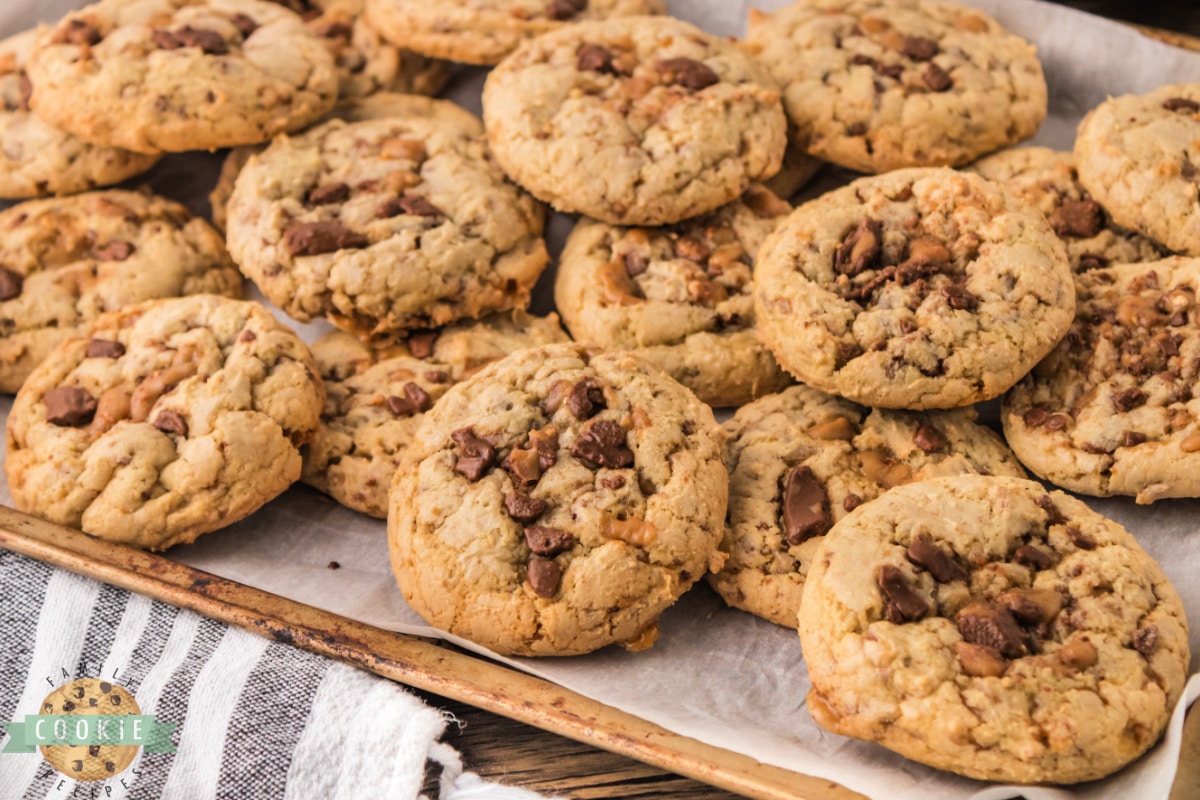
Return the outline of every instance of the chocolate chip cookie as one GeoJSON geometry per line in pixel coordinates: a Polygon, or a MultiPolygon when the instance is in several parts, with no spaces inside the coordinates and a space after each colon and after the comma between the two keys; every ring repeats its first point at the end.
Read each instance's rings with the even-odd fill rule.
{"type": "Polygon", "coordinates": [[[0,212],[0,367],[0,392],[16,392],[31,370],[60,342],[80,334],[100,314],[151,299],[210,292],[239,298],[244,281],[226,252],[220,235],[204,220],[192,217],[182,205],[163,198],[131,191],[107,190],[65,197],[31,200],[0,212]]]}
{"type": "Polygon", "coordinates": [[[806,575],[825,534],[851,511],[896,486],[940,476],[974,474],[1026,477],[1018,461],[996,433],[976,422],[975,409],[917,412],[869,409],[799,384],[777,394],[767,396],[741,408],[724,426],[728,437],[726,462],[730,472],[729,512],[721,550],[729,556],[720,572],[706,578],[728,604],[787,627],[795,627],[806,575]]]}
{"type": "Polygon", "coordinates": [[[474,0],[468,3],[457,0],[367,0],[367,19],[387,38],[398,45],[432,57],[483,65],[495,65],[525,40],[571,23],[618,17],[665,13],[663,0],[474,0]]]}
{"type": "Polygon", "coordinates": [[[1167,85],[1144,95],[1127,95],[1109,99],[1088,113],[1079,125],[1074,150],[1081,182],[1118,224],[1148,235],[1172,251],[1200,257],[1200,87],[1200,83],[1167,85]]]}
{"type": "Polygon", "coordinates": [[[326,391],[325,407],[317,433],[304,452],[303,481],[328,494],[347,507],[380,518],[387,518],[387,493],[400,460],[425,413],[454,384],[490,363],[523,348],[569,340],[554,315],[539,318],[517,310],[410,336],[402,345],[384,350],[371,349],[355,336],[339,331],[322,336],[312,347],[326,391]]]}
{"type": "Polygon", "coordinates": [[[1182,691],[1188,667],[1187,625],[1181,600],[1162,572],[1128,532],[1067,494],[1047,491],[1038,483],[1010,478],[959,476],[915,483],[893,489],[836,524],[815,555],[804,591],[799,632],[811,683],[806,705],[816,722],[830,731],[875,742],[919,762],[979,779],[1023,783],[1073,783],[1105,777],[1138,757],[1159,738],[1182,691]]]}
{"type": "Polygon", "coordinates": [[[869,406],[918,410],[963,406],[1000,395],[1046,355],[1065,334],[1075,313],[1072,276],[1063,245],[1043,216],[1005,190],[977,176],[938,168],[912,168],[856,181],[800,206],[761,246],[755,264],[755,305],[759,330],[781,365],[807,384],[869,406]]]}
{"type": "Polygon", "coordinates": [[[526,43],[490,73],[483,91],[483,112],[489,140],[498,162],[514,180],[562,212],[578,212],[614,225],[664,225],[705,213],[739,197],[754,182],[778,173],[786,144],[786,124],[775,83],[763,68],[726,39],[713,36],[679,19],[640,17],[574,24],[526,43]]]}
{"type": "Polygon", "coordinates": [[[1059,486],[1092,496],[1134,495],[1141,504],[1165,497],[1200,497],[1200,431],[1193,394],[1200,376],[1200,311],[1196,301],[1200,286],[1200,259],[1173,257],[1160,261],[1095,269],[1077,276],[1077,317],[1064,341],[1005,396],[1002,418],[1007,438],[1020,459],[1030,469],[1059,486]]]}
{"type": "Polygon", "coordinates": [[[770,14],[751,9],[746,45],[768,68],[783,88],[783,100],[797,140],[813,156],[862,172],[879,173],[905,166],[956,166],[1033,135],[1047,114],[1047,85],[1033,45],[1008,32],[993,19],[974,9],[923,0],[804,0],[770,14]]]}
{"type": "Polygon", "coordinates": [[[653,645],[659,615],[708,570],[720,567],[718,550],[729,482],[722,458],[722,434],[708,406],[646,361],[624,352],[593,353],[580,345],[558,344],[524,350],[495,363],[450,389],[426,415],[405,455],[390,492],[389,541],[393,567],[406,599],[430,624],[503,654],[562,655],[585,653],[615,642],[635,651],[653,645]]]}
{"type": "Polygon", "coordinates": [[[787,385],[791,381],[757,337],[754,321],[751,275],[752,257],[765,237],[792,208],[762,186],[754,186],[738,200],[708,214],[664,228],[624,228],[586,219],[576,224],[559,259],[555,287],[556,305],[575,340],[635,352],[693,390],[702,401],[714,406],[736,406],[787,385]]]}
{"type": "Polygon", "coordinates": [[[241,520],[285,489],[301,475],[300,448],[316,431],[323,400],[322,384],[307,346],[262,305],[211,294],[144,303],[99,317],[85,336],[64,341],[36,368],[18,394],[8,418],[6,476],[16,508],[107,540],[158,551],[241,520]]]}
{"type": "Polygon", "coordinates": [[[0,143],[0,198],[21,199],[51,194],[69,194],[114,184],[145,171],[158,160],[155,156],[118,149],[91,145],[46,123],[29,110],[29,101],[32,85],[24,69],[36,36],[36,31],[28,31],[0,41],[0,143]]]}
{"type": "MultiPolygon", "coordinates": [[[[44,698],[38,714],[62,716],[113,716],[138,715],[142,713],[136,701],[127,689],[109,681],[93,678],[82,678],[59,687],[44,698]]],[[[103,781],[120,773],[132,765],[140,749],[138,745],[102,744],[40,745],[39,750],[48,763],[60,773],[80,782],[103,781]]]]}
{"type": "Polygon", "coordinates": [[[542,236],[544,208],[510,182],[492,161],[482,138],[467,135],[458,126],[410,117],[347,123],[336,119],[294,137],[280,137],[240,171],[227,207],[227,240],[232,257],[270,301],[301,322],[322,316],[340,328],[384,343],[408,330],[441,326],[462,318],[476,318],[490,312],[526,307],[532,286],[549,259],[542,236]]]}
{"type": "Polygon", "coordinates": [[[34,89],[29,103],[38,116],[88,142],[147,153],[216,148],[267,141],[277,133],[305,128],[329,111],[337,100],[339,79],[330,49],[293,12],[265,0],[103,0],[71,13],[41,35],[27,68],[34,89]]]}

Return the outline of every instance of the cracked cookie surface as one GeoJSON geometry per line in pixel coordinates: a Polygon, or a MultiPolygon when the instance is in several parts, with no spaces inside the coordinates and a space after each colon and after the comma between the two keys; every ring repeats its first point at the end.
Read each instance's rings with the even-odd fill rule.
{"type": "Polygon", "coordinates": [[[106,190],[59,198],[49,198],[27,201],[0,212],[0,382],[0,391],[15,393],[31,370],[59,343],[82,332],[100,314],[152,299],[204,293],[241,297],[243,280],[227,253],[220,235],[204,220],[192,217],[182,205],[161,197],[121,190],[106,190]]]}
{"type": "Polygon", "coordinates": [[[65,341],[41,363],[19,392],[8,417],[6,475],[16,508],[104,539],[155,550],[186,542],[243,518],[286,489],[301,474],[300,446],[310,439],[317,426],[324,395],[312,356],[303,342],[260,304],[208,295],[148,302],[99,317],[85,336],[65,341]]]}
{"type": "Polygon", "coordinates": [[[301,322],[322,316],[340,328],[384,343],[408,330],[441,326],[454,321],[527,305],[533,284],[549,260],[542,235],[544,208],[510,182],[490,159],[484,140],[467,135],[459,126],[411,117],[347,123],[336,119],[294,137],[280,137],[241,169],[227,207],[227,235],[231,256],[270,301],[301,322]]]}
{"type": "Polygon", "coordinates": [[[805,578],[826,532],[851,511],[894,487],[939,476],[974,474],[1026,477],[1018,461],[998,435],[976,421],[975,409],[917,412],[869,409],[800,384],[742,407],[724,426],[727,436],[727,465],[730,471],[729,511],[721,549],[728,557],[721,571],[706,578],[730,606],[743,609],[783,626],[796,628],[805,578]]]}
{"type": "Polygon", "coordinates": [[[1181,600],[1158,566],[1124,529],[1063,492],[1048,492],[1036,482],[1010,478],[961,476],[920,482],[893,489],[845,518],[827,535],[809,573],[800,613],[800,638],[813,687],[806,704],[815,721],[828,730],[878,743],[916,761],[979,779],[1025,783],[1076,783],[1106,776],[1143,754],[1160,736],[1184,685],[1188,662],[1187,625],[1181,600]]]}
{"type": "Polygon", "coordinates": [[[817,157],[862,172],[879,173],[908,166],[954,166],[1033,135],[1047,114],[1047,86],[1033,45],[1004,30],[995,20],[974,9],[920,0],[806,0],[769,15],[751,9],[746,45],[770,70],[783,89],[784,106],[795,129],[793,136],[817,157]]]}
{"type": "Polygon", "coordinates": [[[580,345],[549,345],[515,353],[451,388],[425,417],[391,487],[388,526],[392,565],[409,605],[433,625],[501,653],[532,655],[578,655],[615,642],[635,651],[653,644],[659,615],[708,570],[720,567],[718,548],[729,482],[722,458],[722,433],[709,408],[662,372],[627,352],[592,353],[580,345]]]}
{"type": "Polygon", "coordinates": [[[1005,396],[1002,415],[1006,437],[1022,462],[1032,471],[1061,487],[1095,496],[1132,495],[1142,504],[1162,498],[1200,496],[1200,397],[1192,397],[1200,375],[1200,308],[1195,300],[1200,289],[1200,258],[1173,257],[1159,261],[1106,267],[1077,275],[1077,316],[1065,340],[1005,396]]]}
{"type": "Polygon", "coordinates": [[[791,208],[768,190],[755,186],[739,199],[708,214],[664,228],[624,228],[585,219],[576,224],[559,258],[555,286],[556,306],[577,341],[636,352],[694,391],[701,400],[716,407],[741,405],[763,394],[783,388],[791,381],[768,350],[758,341],[754,324],[751,270],[754,252],[791,208]]]}
{"type": "Polygon", "coordinates": [[[489,74],[483,93],[484,121],[497,161],[513,179],[562,212],[577,212],[616,225],[663,225],[705,213],[739,197],[753,181],[769,178],[779,171],[786,143],[786,126],[777,88],[765,69],[724,39],[709,34],[681,20],[665,17],[640,17],[576,24],[526,43],[489,74]]]}
{"type": "Polygon", "coordinates": [[[759,330],[781,365],[806,384],[869,406],[918,410],[963,406],[998,396],[1023,376],[1064,337],[1074,315],[1073,280],[1063,245],[1043,216],[1006,191],[978,176],[938,168],[913,168],[858,180],[801,206],[760,246],[755,265],[755,305],[759,330]]]}

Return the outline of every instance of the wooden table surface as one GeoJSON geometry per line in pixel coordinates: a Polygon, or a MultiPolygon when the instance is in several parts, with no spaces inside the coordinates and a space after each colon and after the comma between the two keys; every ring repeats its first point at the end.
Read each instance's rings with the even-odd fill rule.
{"type": "MultiPolygon", "coordinates": [[[[425,692],[417,692],[428,704],[451,713],[459,722],[450,725],[444,740],[461,752],[466,768],[488,779],[548,795],[583,800],[602,798],[660,798],[664,800],[734,800],[738,795],[618,755],[425,692]]],[[[1059,4],[1145,26],[1200,36],[1200,3],[1151,3],[1127,0],[1058,0],[1059,4]]],[[[1200,770],[1180,770],[1170,800],[1196,800],[1200,795],[1200,770]]],[[[1200,765],[1200,735],[1190,737],[1191,765],[1200,765]]],[[[1193,709],[1187,725],[1200,734],[1200,710],[1193,709]]],[[[429,775],[425,794],[436,797],[436,775],[429,775]]]]}

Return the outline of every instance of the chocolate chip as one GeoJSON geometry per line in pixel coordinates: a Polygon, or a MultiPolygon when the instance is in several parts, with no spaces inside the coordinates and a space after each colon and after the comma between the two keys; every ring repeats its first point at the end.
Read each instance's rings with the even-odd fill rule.
{"type": "Polygon", "coordinates": [[[76,708],[76,704],[72,701],[68,700],[63,702],[62,708],[64,712],[72,711],[76,708]]]}
{"type": "Polygon", "coordinates": [[[181,48],[183,45],[181,41],[169,31],[162,29],[154,29],[151,33],[151,41],[159,48],[165,50],[173,50],[181,48]]]}
{"type": "Polygon", "coordinates": [[[29,112],[29,103],[32,93],[32,84],[26,73],[21,72],[18,81],[19,95],[18,110],[24,112],[29,112]]]}
{"type": "Polygon", "coordinates": [[[404,195],[387,201],[380,205],[376,215],[381,218],[391,218],[402,214],[423,217],[435,217],[442,216],[442,212],[426,198],[418,195],[404,195]]]}
{"type": "Polygon", "coordinates": [[[948,305],[953,309],[971,311],[976,309],[979,303],[978,299],[975,295],[958,283],[952,283],[942,288],[941,293],[947,300],[948,305]]]}
{"type": "Polygon", "coordinates": [[[923,62],[928,61],[938,54],[940,48],[938,42],[931,38],[915,36],[905,36],[901,52],[915,61],[923,62]]]}
{"type": "Polygon", "coordinates": [[[843,501],[843,508],[846,512],[850,512],[862,504],[864,501],[862,497],[853,493],[848,493],[843,501]]]}
{"type": "Polygon", "coordinates": [[[99,685],[100,691],[106,694],[110,692],[112,688],[112,684],[107,682],[103,681],[99,685]]]}
{"type": "Polygon", "coordinates": [[[525,528],[524,533],[527,545],[534,554],[541,556],[554,556],[570,548],[574,543],[574,538],[572,534],[560,529],[544,526],[532,526],[525,528]]]}
{"type": "Polygon", "coordinates": [[[343,249],[366,248],[371,243],[365,235],[351,230],[335,220],[297,223],[288,228],[283,235],[283,244],[286,251],[292,256],[307,256],[328,253],[343,249]]]}
{"type": "Polygon", "coordinates": [[[519,492],[512,492],[505,496],[504,503],[509,516],[518,522],[525,524],[535,521],[547,509],[548,505],[546,501],[531,497],[527,494],[519,492]]]}
{"type": "Polygon", "coordinates": [[[157,429],[166,433],[171,433],[186,437],[188,433],[188,426],[186,420],[178,412],[168,409],[160,412],[153,421],[153,426],[157,429]]]}
{"type": "Polygon", "coordinates": [[[562,578],[562,570],[555,561],[536,556],[532,556],[528,562],[527,571],[528,580],[535,594],[541,597],[549,599],[556,595],[560,586],[562,578]]]}
{"type": "Polygon", "coordinates": [[[451,433],[451,438],[459,447],[459,454],[453,470],[473,482],[477,481],[484,476],[493,465],[496,457],[496,450],[489,442],[476,436],[470,427],[457,430],[451,433]]]}
{"type": "Polygon", "coordinates": [[[864,354],[863,348],[857,342],[840,342],[838,345],[838,362],[839,366],[843,366],[847,363],[864,354]]]}
{"type": "Polygon", "coordinates": [[[1063,238],[1090,238],[1096,236],[1103,229],[1104,223],[1103,211],[1100,205],[1091,199],[1065,202],[1050,215],[1049,221],[1056,234],[1063,238]]]}
{"type": "Polygon", "coordinates": [[[100,745],[88,745],[88,752],[89,756],[94,757],[99,756],[100,752],[100,745]]]}
{"type": "Polygon", "coordinates": [[[1145,443],[1148,439],[1147,434],[1129,430],[1125,430],[1122,435],[1121,440],[1122,447],[1133,447],[1145,443]]]}
{"type": "Polygon", "coordinates": [[[571,19],[586,9],[588,4],[587,0],[550,0],[547,4],[545,12],[546,17],[552,20],[559,21],[563,21],[571,19]]]}
{"type": "Polygon", "coordinates": [[[919,620],[930,612],[929,604],[912,589],[902,571],[894,565],[884,564],[877,570],[876,583],[880,590],[884,601],[883,615],[887,620],[896,624],[919,620]]]}
{"type": "Polygon", "coordinates": [[[51,390],[44,395],[43,400],[46,410],[47,421],[55,425],[69,427],[77,427],[90,423],[94,416],[97,406],[97,400],[84,389],[78,387],[60,386],[51,390]]]}
{"type": "Polygon", "coordinates": [[[230,17],[230,21],[239,31],[244,39],[247,38],[257,29],[258,25],[256,21],[246,14],[238,12],[234,14],[230,17]]]}
{"type": "Polygon", "coordinates": [[[970,643],[991,647],[1007,658],[1016,658],[1027,654],[1028,649],[1025,643],[1025,636],[1012,613],[1007,609],[976,602],[967,605],[956,614],[955,621],[964,640],[970,643]]]}
{"type": "Polygon", "coordinates": [[[312,206],[344,202],[350,197],[351,191],[350,187],[344,182],[319,185],[310,190],[307,196],[307,203],[312,206]]]}
{"type": "Polygon", "coordinates": [[[950,89],[953,85],[953,81],[950,75],[943,69],[935,63],[929,62],[923,75],[923,80],[930,89],[935,92],[944,92],[950,89]]]}
{"type": "Polygon", "coordinates": [[[648,261],[645,256],[635,250],[630,250],[625,252],[622,258],[627,274],[631,277],[635,277],[645,272],[648,267],[648,261]]]}
{"type": "Polygon", "coordinates": [[[1190,113],[1194,113],[1200,110],[1200,103],[1186,98],[1178,97],[1166,99],[1162,104],[1162,108],[1172,112],[1183,111],[1190,113]]]}
{"type": "Polygon", "coordinates": [[[1144,404],[1147,398],[1144,392],[1136,388],[1130,388],[1117,393],[1113,398],[1113,402],[1118,411],[1123,412],[1128,412],[1144,404]]]}
{"type": "Polygon", "coordinates": [[[835,272],[852,277],[864,271],[875,267],[881,254],[882,228],[880,221],[864,218],[856,227],[844,236],[835,250],[833,260],[835,272]]]}
{"type": "Polygon", "coordinates": [[[86,358],[117,358],[121,356],[125,353],[125,347],[120,342],[109,340],[92,338],[89,342],[86,352],[86,358]]]}
{"type": "Polygon", "coordinates": [[[1089,271],[1102,268],[1108,265],[1108,259],[1098,254],[1090,253],[1085,253],[1078,256],[1078,269],[1082,272],[1089,271]]]}
{"type": "Polygon", "coordinates": [[[340,569],[341,566],[339,562],[335,561],[330,561],[327,565],[327,569],[334,570],[340,569]]]}
{"type": "Polygon", "coordinates": [[[832,526],[832,519],[829,512],[829,499],[825,487],[808,466],[801,465],[794,468],[788,473],[783,489],[782,506],[782,523],[787,541],[792,545],[797,545],[812,537],[825,535],[832,526]]]}
{"type": "Polygon", "coordinates": [[[100,30],[93,25],[81,19],[71,19],[56,34],[53,41],[57,43],[68,43],[80,45],[96,45],[102,38],[100,30]]]}
{"type": "Polygon", "coordinates": [[[948,440],[940,430],[930,425],[920,425],[913,436],[913,442],[919,449],[926,453],[944,452],[949,446],[948,440]]]}
{"type": "Polygon", "coordinates": [[[404,397],[392,395],[385,398],[385,404],[391,413],[397,417],[409,417],[429,410],[433,405],[433,401],[430,395],[420,386],[414,382],[408,382],[403,386],[404,397]]]}
{"type": "Polygon", "coordinates": [[[1032,545],[1027,544],[1018,547],[1014,553],[1014,560],[1019,564],[1035,570],[1043,570],[1050,569],[1054,564],[1053,558],[1046,552],[1032,545]]]}
{"type": "Polygon", "coordinates": [[[906,556],[909,561],[925,569],[940,583],[947,583],[968,578],[968,574],[964,568],[954,560],[953,556],[937,545],[929,535],[923,533],[916,536],[906,551],[906,556]]]}
{"type": "Polygon", "coordinates": [[[634,464],[634,454],[625,444],[626,432],[619,424],[611,420],[601,419],[592,422],[579,434],[571,448],[571,455],[579,459],[592,469],[603,467],[614,469],[627,468],[634,464]]]}
{"type": "Polygon", "coordinates": [[[193,27],[188,24],[173,32],[174,37],[181,42],[183,46],[200,48],[205,54],[214,55],[222,55],[228,52],[227,44],[221,35],[215,31],[193,27]]]}
{"type": "Polygon", "coordinates": [[[437,331],[416,331],[410,333],[407,339],[407,345],[411,354],[416,358],[421,359],[425,359],[429,358],[433,355],[435,342],[439,335],[437,331]]]}
{"type": "Polygon", "coordinates": [[[859,121],[851,124],[846,129],[846,133],[848,136],[855,137],[863,136],[867,133],[868,127],[864,122],[859,121]]]}
{"type": "Polygon", "coordinates": [[[1047,515],[1047,525],[1051,526],[1065,523],[1068,520],[1051,498],[1047,495],[1043,494],[1037,499],[1036,503],[1047,515]]]}
{"type": "Polygon", "coordinates": [[[431,370],[423,372],[423,376],[427,382],[438,384],[443,384],[451,382],[451,377],[449,373],[443,370],[431,370]]]}
{"type": "Polygon", "coordinates": [[[541,474],[539,455],[536,449],[532,447],[526,449],[514,447],[505,458],[501,465],[510,475],[514,484],[519,488],[526,490],[536,484],[541,474]]]}
{"type": "Polygon", "coordinates": [[[1094,539],[1085,534],[1078,528],[1070,526],[1065,529],[1068,537],[1075,546],[1083,550],[1093,550],[1097,545],[1094,539]]]}
{"type": "Polygon", "coordinates": [[[1035,428],[1043,426],[1049,418],[1049,413],[1044,409],[1036,407],[1031,407],[1023,416],[1024,425],[1029,428],[1035,428]]]}
{"type": "Polygon", "coordinates": [[[1151,654],[1156,648],[1159,640],[1159,630],[1155,625],[1151,624],[1137,630],[1133,635],[1132,642],[1135,649],[1140,653],[1147,656],[1151,654]]]}
{"type": "Polygon", "coordinates": [[[0,301],[9,300],[19,296],[23,289],[23,278],[20,274],[5,267],[0,267],[0,301]]]}
{"type": "Polygon", "coordinates": [[[876,63],[874,58],[865,54],[855,53],[849,60],[850,65],[867,65],[872,66],[876,63]]]}
{"type": "Polygon", "coordinates": [[[894,80],[899,80],[905,70],[902,64],[877,64],[874,70],[878,75],[890,78],[894,80]]]}
{"type": "Polygon", "coordinates": [[[681,86],[692,91],[699,91],[721,81],[716,72],[700,61],[684,57],[679,57],[668,59],[660,60],[655,67],[663,74],[668,84],[681,86]]]}
{"type": "Polygon", "coordinates": [[[606,403],[602,387],[594,380],[590,378],[585,378],[574,385],[566,401],[567,408],[577,420],[587,420],[606,407],[606,403]]]}
{"type": "Polygon", "coordinates": [[[120,240],[115,240],[94,251],[94,257],[98,260],[104,262],[119,262],[127,260],[135,251],[134,245],[128,241],[120,240]]]}
{"type": "Polygon", "coordinates": [[[1053,432],[1064,429],[1069,421],[1067,416],[1063,414],[1054,414],[1049,417],[1045,424],[1046,429],[1053,432]]]}
{"type": "Polygon", "coordinates": [[[600,45],[589,43],[584,43],[577,52],[576,69],[582,72],[594,72],[608,74],[617,74],[613,64],[613,53],[606,48],[600,45]]]}
{"type": "Polygon", "coordinates": [[[605,477],[600,480],[601,485],[614,491],[622,488],[627,484],[623,475],[615,475],[613,476],[605,477]]]}

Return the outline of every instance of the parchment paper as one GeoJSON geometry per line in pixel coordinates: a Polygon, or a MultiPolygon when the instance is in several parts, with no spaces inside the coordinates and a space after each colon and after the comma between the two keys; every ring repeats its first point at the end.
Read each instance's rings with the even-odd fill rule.
{"type": "MultiPolygon", "coordinates": [[[[796,633],[727,607],[704,585],[698,585],[662,616],[660,639],[651,650],[634,655],[615,648],[578,658],[501,660],[675,731],[795,771],[831,779],[879,800],[998,800],[1011,797],[1166,800],[1174,772],[1183,708],[1177,709],[1171,736],[1132,767],[1104,781],[1070,789],[1006,788],[968,780],[921,766],[876,746],[822,732],[802,707],[809,685],[796,633]]],[[[438,635],[407,607],[395,585],[388,564],[384,523],[346,510],[313,490],[298,485],[245,521],[170,552],[170,556],[202,569],[381,627],[426,636],[438,635]]],[[[1120,24],[1034,0],[964,0],[995,15],[1005,26],[1036,43],[1051,85],[1051,115],[1033,143],[1069,150],[1079,117],[1107,95],[1147,91],[1165,83],[1200,80],[1200,55],[1158,44],[1120,24]]],[[[1200,655],[1200,582],[1191,579],[1200,561],[1200,501],[1162,501],[1150,507],[1136,507],[1130,499],[1090,500],[1091,507],[1127,526],[1162,566],[1182,596],[1192,621],[1191,650],[1200,655]]],[[[206,197],[220,163],[220,155],[199,153],[168,157],[145,180],[159,192],[184,201],[197,213],[207,213],[206,197]]],[[[674,0],[670,12],[719,34],[741,36],[749,6],[773,11],[786,1],[674,0]]],[[[0,10],[0,29],[6,36],[40,20],[51,20],[78,3],[67,0],[6,0],[0,10]]],[[[458,77],[447,95],[477,112],[484,71],[469,69],[458,77]]],[[[551,251],[557,253],[572,221],[556,214],[550,226],[551,251]]],[[[550,310],[552,269],[535,290],[534,310],[550,310]]],[[[1189,699],[1200,693],[1199,657],[1193,656],[1189,699]]],[[[311,342],[325,325],[289,322],[311,342]]],[[[822,188],[845,177],[836,171],[820,180],[822,188]]],[[[7,398],[0,405],[5,417],[11,402],[7,398]]],[[[5,486],[0,501],[12,502],[5,486]]]]}

